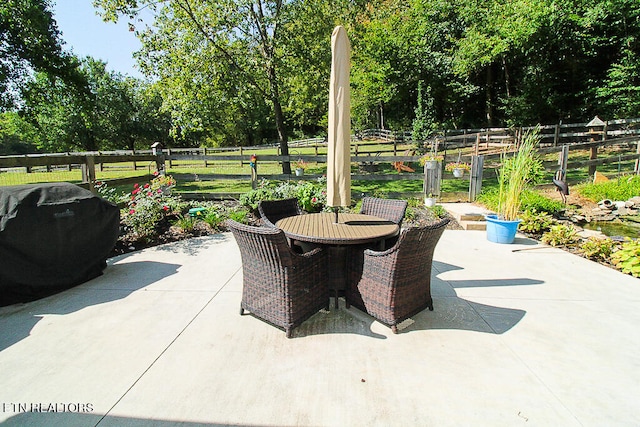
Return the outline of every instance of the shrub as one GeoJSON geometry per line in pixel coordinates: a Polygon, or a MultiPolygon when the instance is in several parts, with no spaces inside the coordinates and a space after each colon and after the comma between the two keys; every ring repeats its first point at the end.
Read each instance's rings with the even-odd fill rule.
{"type": "Polygon", "coordinates": [[[181,202],[177,199],[172,197],[165,191],[167,184],[175,183],[172,178],[163,175],[155,178],[152,181],[141,186],[138,183],[134,184],[134,188],[130,195],[127,208],[122,216],[122,220],[125,225],[131,228],[133,232],[142,238],[151,238],[156,234],[158,225],[170,214],[174,212],[173,208],[179,206],[181,202]]]}
{"type": "Polygon", "coordinates": [[[577,243],[580,239],[574,227],[561,224],[552,226],[550,230],[542,235],[541,241],[552,246],[571,246],[577,243]]]}
{"type": "Polygon", "coordinates": [[[533,190],[525,190],[522,194],[522,201],[521,210],[535,210],[538,212],[545,212],[553,215],[565,209],[564,203],[549,198],[533,190]]]}
{"type": "Polygon", "coordinates": [[[614,266],[626,274],[630,274],[636,277],[640,277],[640,240],[632,240],[627,238],[627,240],[622,245],[620,249],[614,252],[611,256],[611,260],[614,266]]]}
{"type": "Polygon", "coordinates": [[[538,212],[535,208],[525,210],[520,216],[521,222],[519,225],[519,231],[536,234],[540,234],[546,231],[548,231],[555,222],[552,216],[545,212],[538,212]]]}
{"type": "Polygon", "coordinates": [[[242,209],[240,210],[236,210],[229,213],[229,219],[231,219],[237,222],[244,224],[248,224],[249,222],[249,212],[246,210],[242,209]]]}
{"type": "Polygon", "coordinates": [[[258,187],[242,195],[239,201],[242,205],[256,211],[260,201],[282,199],[295,197],[302,208],[308,212],[319,212],[326,206],[326,180],[320,179],[316,181],[299,181],[294,184],[288,182],[275,185],[263,179],[258,187]]]}
{"type": "Polygon", "coordinates": [[[426,208],[433,212],[435,216],[441,219],[447,217],[448,213],[444,207],[440,205],[435,205],[431,207],[426,208]]]}
{"type": "Polygon", "coordinates": [[[127,202],[127,195],[122,192],[118,192],[114,187],[108,187],[107,183],[101,181],[97,181],[94,183],[94,187],[100,197],[113,203],[117,205],[127,202]]]}
{"type": "Polygon", "coordinates": [[[178,215],[178,217],[172,224],[180,229],[184,232],[189,233],[193,231],[195,227],[197,220],[189,215],[178,215]]]}
{"type": "Polygon", "coordinates": [[[408,202],[408,207],[419,207],[423,206],[424,201],[421,199],[413,197],[414,198],[410,198],[406,201],[408,202]]]}
{"type": "MultiPolygon", "coordinates": [[[[557,201],[540,194],[534,190],[526,189],[521,193],[521,211],[531,210],[535,210],[538,212],[545,212],[550,214],[554,214],[563,210],[566,206],[561,202],[557,201]]],[[[478,197],[478,201],[484,205],[489,209],[496,211],[498,210],[499,200],[499,193],[497,188],[490,188],[486,190],[483,190],[478,197]]]]}
{"type": "Polygon", "coordinates": [[[417,214],[415,209],[409,206],[408,206],[405,212],[404,219],[406,221],[411,221],[415,218],[417,214]]]}
{"type": "Polygon", "coordinates": [[[208,209],[206,213],[203,218],[203,221],[210,226],[213,230],[220,230],[220,225],[224,222],[224,218],[222,214],[216,209],[213,207],[208,209]]]}
{"type": "Polygon", "coordinates": [[[576,191],[582,196],[594,202],[597,202],[604,199],[618,200],[625,201],[640,194],[640,176],[634,175],[632,176],[624,176],[618,179],[599,183],[587,183],[576,186],[576,191]]]}
{"type": "Polygon", "coordinates": [[[304,182],[299,185],[297,190],[296,197],[301,208],[308,212],[320,212],[327,203],[326,194],[326,189],[318,185],[311,182],[304,182]]]}
{"type": "Polygon", "coordinates": [[[581,254],[588,258],[596,261],[600,260],[604,261],[609,260],[612,253],[617,246],[616,242],[609,238],[604,238],[592,236],[580,243],[579,248],[581,254]]]}
{"type": "Polygon", "coordinates": [[[127,213],[124,214],[122,220],[125,226],[130,227],[133,232],[141,238],[152,238],[157,232],[157,226],[165,217],[169,207],[165,205],[160,205],[157,200],[149,198],[143,198],[138,200],[134,203],[130,203],[130,207],[127,213]]]}

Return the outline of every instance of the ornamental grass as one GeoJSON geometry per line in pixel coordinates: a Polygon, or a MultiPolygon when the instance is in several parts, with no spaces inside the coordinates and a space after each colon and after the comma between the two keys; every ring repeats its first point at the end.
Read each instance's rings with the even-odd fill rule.
{"type": "Polygon", "coordinates": [[[540,137],[539,127],[525,133],[521,144],[516,154],[512,157],[508,158],[503,154],[502,165],[499,172],[499,196],[498,213],[501,219],[511,221],[517,219],[519,214],[522,201],[522,193],[526,189],[533,183],[537,181],[541,178],[544,171],[541,160],[538,158],[536,150],[540,137]]]}

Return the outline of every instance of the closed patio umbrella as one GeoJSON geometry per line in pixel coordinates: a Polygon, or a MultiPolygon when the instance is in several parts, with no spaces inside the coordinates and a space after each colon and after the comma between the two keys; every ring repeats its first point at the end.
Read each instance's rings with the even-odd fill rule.
{"type": "Polygon", "coordinates": [[[351,131],[350,120],[350,43],[344,27],[337,25],[332,34],[332,60],[329,95],[328,128],[327,186],[327,205],[335,208],[337,223],[338,219],[337,208],[341,206],[349,206],[351,203],[350,146],[351,131]]]}

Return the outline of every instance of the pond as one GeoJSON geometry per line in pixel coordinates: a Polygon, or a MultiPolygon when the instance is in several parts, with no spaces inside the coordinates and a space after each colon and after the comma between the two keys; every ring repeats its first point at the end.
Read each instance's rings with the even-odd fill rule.
{"type": "Polygon", "coordinates": [[[610,237],[616,236],[620,236],[634,238],[640,238],[640,224],[632,222],[606,221],[594,221],[581,225],[586,229],[599,231],[610,237]]]}

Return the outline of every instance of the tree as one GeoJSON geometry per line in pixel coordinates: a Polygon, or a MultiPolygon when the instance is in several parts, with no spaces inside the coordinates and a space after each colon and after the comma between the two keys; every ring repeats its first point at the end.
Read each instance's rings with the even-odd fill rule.
{"type": "Polygon", "coordinates": [[[36,146],[37,134],[34,127],[22,118],[17,112],[9,111],[0,113],[0,155],[11,155],[35,153],[37,150],[36,146]]]}
{"type": "Polygon", "coordinates": [[[82,90],[85,86],[85,82],[77,71],[78,64],[74,57],[62,51],[60,39],[60,34],[50,11],[50,2],[46,0],[5,0],[0,5],[0,110],[4,110],[14,107],[19,100],[20,91],[25,82],[29,80],[31,71],[44,72],[52,78],[60,78],[76,90],[82,90]]]}
{"type": "Polygon", "coordinates": [[[37,73],[34,80],[28,84],[28,89],[24,91],[25,115],[36,127],[40,136],[37,146],[48,152],[73,151],[77,150],[86,151],[121,149],[148,148],[153,141],[163,141],[167,146],[170,123],[166,115],[159,114],[160,100],[144,83],[130,77],[124,77],[118,73],[107,71],[105,63],[88,57],[82,61],[81,71],[88,82],[90,89],[88,93],[71,91],[60,79],[51,81],[45,73],[37,73]]]}
{"type": "MultiPolygon", "coordinates": [[[[221,98],[207,97],[201,101],[223,104],[237,94],[241,102],[233,102],[238,109],[242,109],[242,101],[256,102],[259,97],[270,103],[282,155],[288,155],[288,138],[281,100],[278,51],[283,11],[287,3],[281,0],[228,1],[172,0],[165,2],[126,0],[97,0],[93,3],[103,8],[103,18],[116,21],[119,15],[135,17],[141,8],[147,7],[158,12],[154,22],[155,31],[148,27],[141,35],[147,64],[146,69],[155,72],[165,84],[166,95],[172,94],[174,99],[184,99],[179,92],[191,94],[186,100],[190,104],[197,100],[196,91],[208,85],[210,78],[221,79],[224,73],[225,86],[214,86],[213,90],[221,98]],[[256,92],[248,93],[245,86],[251,87],[256,92]]],[[[283,173],[291,173],[290,164],[286,161],[283,165],[283,173]]]]}

